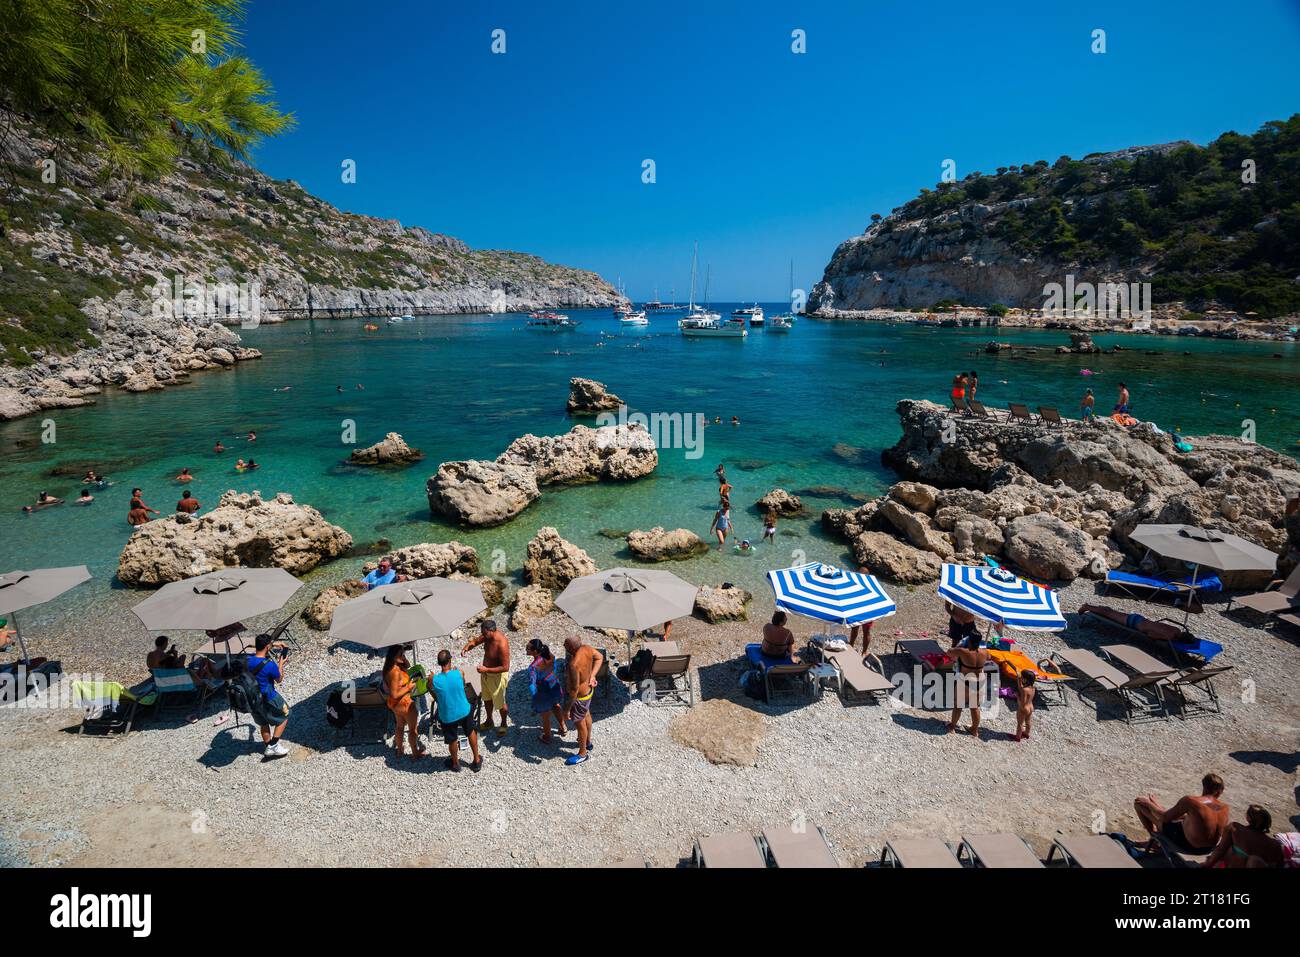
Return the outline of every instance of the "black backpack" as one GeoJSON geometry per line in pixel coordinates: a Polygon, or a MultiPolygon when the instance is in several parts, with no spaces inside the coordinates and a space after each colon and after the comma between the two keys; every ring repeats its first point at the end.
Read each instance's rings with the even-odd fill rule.
{"type": "Polygon", "coordinates": [[[333,727],[340,730],[347,727],[354,718],[354,706],[346,700],[344,690],[341,686],[333,690],[326,700],[326,720],[333,727]]]}
{"type": "Polygon", "coordinates": [[[616,669],[616,675],[621,681],[633,683],[638,682],[649,676],[654,660],[654,656],[652,650],[644,649],[639,650],[628,665],[621,666],[616,669]]]}
{"type": "Polygon", "coordinates": [[[263,695],[255,676],[267,663],[268,659],[263,659],[255,669],[250,670],[245,663],[236,664],[228,669],[231,673],[227,677],[227,695],[231,709],[238,714],[248,714],[263,724],[263,695]]]}

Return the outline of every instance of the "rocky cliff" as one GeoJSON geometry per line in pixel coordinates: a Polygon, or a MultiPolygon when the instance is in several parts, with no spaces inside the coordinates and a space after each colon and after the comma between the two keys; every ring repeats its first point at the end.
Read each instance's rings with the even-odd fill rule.
{"type": "Polygon", "coordinates": [[[1300,182],[1279,172],[1300,160],[1300,117],[1269,123],[1249,137],[1229,132],[1203,148],[1183,141],[1089,156],[999,168],[993,176],[975,172],[922,193],[840,245],[810,296],[807,311],[824,316],[877,308],[927,309],[946,300],[976,306],[1043,307],[1048,283],[1065,283],[1068,273],[1081,283],[1151,283],[1150,298],[1155,303],[1183,302],[1190,311],[1223,304],[1249,318],[1293,317],[1300,309],[1300,182]]]}
{"type": "Polygon", "coordinates": [[[611,306],[618,298],[616,290],[594,273],[553,265],[526,253],[472,249],[460,240],[419,227],[344,212],[308,194],[293,181],[275,181],[244,164],[219,165],[182,158],[158,181],[125,180],[108,175],[102,155],[90,145],[55,141],[21,116],[0,114],[0,418],[86,402],[101,386],[134,383],[139,390],[161,388],[194,371],[258,357],[254,350],[240,350],[236,328],[245,322],[333,316],[346,309],[357,315],[490,312],[611,306]]]}

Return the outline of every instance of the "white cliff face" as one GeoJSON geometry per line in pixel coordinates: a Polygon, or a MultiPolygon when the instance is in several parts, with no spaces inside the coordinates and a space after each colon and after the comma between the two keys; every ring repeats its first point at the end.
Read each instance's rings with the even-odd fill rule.
{"type": "Polygon", "coordinates": [[[989,206],[975,203],[933,219],[897,221],[892,216],[840,244],[823,276],[810,295],[807,311],[821,313],[878,308],[926,309],[943,298],[969,305],[990,305],[995,303],[1026,308],[1042,307],[1045,284],[1060,281],[1067,267],[1053,260],[1020,256],[1005,243],[987,233],[988,226],[1012,204],[989,206]]]}
{"type": "Polygon", "coordinates": [[[0,225],[0,323],[22,331],[21,341],[0,336],[0,419],[86,403],[104,385],[154,392],[184,380],[191,372],[226,367],[260,355],[241,346],[237,329],[251,318],[260,323],[314,317],[408,314],[503,313],[548,308],[610,307],[619,294],[595,273],[554,265],[526,253],[472,249],[458,239],[397,222],[345,213],[305,192],[294,181],[276,181],[241,163],[227,170],[181,158],[173,172],[152,183],[104,179],[105,164],[92,148],[57,148],[41,130],[18,116],[1,113],[6,135],[0,142],[0,162],[15,184],[0,225]],[[73,341],[42,341],[39,330],[54,317],[86,330],[73,341]],[[43,158],[59,155],[54,183],[33,174],[43,158]],[[211,300],[218,290],[236,305],[232,311],[211,300]],[[32,302],[49,302],[46,316],[31,315],[32,302]]]}

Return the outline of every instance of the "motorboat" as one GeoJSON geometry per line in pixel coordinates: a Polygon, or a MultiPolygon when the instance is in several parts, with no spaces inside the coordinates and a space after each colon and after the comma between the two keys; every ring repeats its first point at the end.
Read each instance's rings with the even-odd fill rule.
{"type": "Polygon", "coordinates": [[[734,310],[731,314],[732,319],[746,321],[752,326],[763,326],[765,322],[765,317],[762,309],[757,303],[750,307],[744,307],[734,310]]]}
{"type": "Polygon", "coordinates": [[[645,311],[638,311],[625,314],[619,317],[620,324],[624,326],[647,326],[649,323],[645,311]]]}
{"type": "Polygon", "coordinates": [[[542,312],[538,313],[531,313],[529,320],[526,324],[527,328],[539,331],[571,331],[579,327],[579,323],[571,319],[566,315],[549,312],[542,312]]]}
{"type": "Polygon", "coordinates": [[[793,328],[793,321],[791,316],[783,315],[772,317],[766,326],[766,332],[789,333],[793,328]]]}

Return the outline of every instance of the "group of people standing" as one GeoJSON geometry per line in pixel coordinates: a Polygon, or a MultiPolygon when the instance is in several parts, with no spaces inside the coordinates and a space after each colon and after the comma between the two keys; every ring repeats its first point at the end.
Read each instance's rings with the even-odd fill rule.
{"type": "MultiPolygon", "coordinates": [[[[388,649],[383,670],[382,690],[398,724],[394,742],[397,753],[404,755],[407,742],[413,757],[422,758],[427,752],[418,735],[419,713],[415,699],[427,692],[434,697],[437,724],[450,753],[443,763],[451,771],[460,772],[460,738],[467,738],[472,754],[471,771],[478,772],[483,763],[479,736],[491,732],[503,739],[510,729],[507,693],[511,676],[511,656],[508,638],[491,618],[481,623],[479,635],[461,647],[462,658],[480,645],[484,650],[483,662],[476,667],[482,691],[474,702],[466,689],[470,686],[459,666],[454,666],[452,652],[443,648],[436,657],[438,672],[426,680],[422,668],[409,662],[404,645],[388,649]],[[499,714],[499,724],[494,722],[494,712],[499,714]]],[[[548,744],[556,740],[550,725],[553,717],[559,737],[564,739],[571,727],[576,730],[578,750],[564,760],[571,767],[589,761],[592,744],[591,702],[604,661],[604,654],[573,636],[565,639],[565,666],[561,670],[549,647],[537,638],[529,641],[526,650],[529,660],[527,673],[532,710],[541,723],[540,742],[548,744]]]]}

